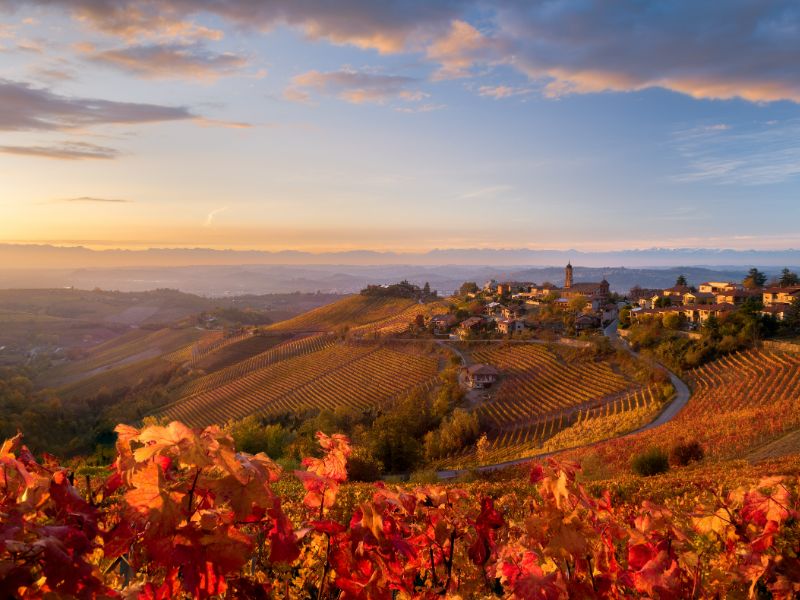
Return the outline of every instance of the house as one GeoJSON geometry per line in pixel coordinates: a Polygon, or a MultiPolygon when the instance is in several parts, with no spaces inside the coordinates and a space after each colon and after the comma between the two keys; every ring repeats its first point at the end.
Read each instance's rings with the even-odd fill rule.
{"type": "Polygon", "coordinates": [[[471,317],[461,322],[458,331],[459,335],[462,339],[467,337],[471,334],[479,331],[483,328],[485,321],[482,317],[474,316],[476,317],[471,317]]]}
{"type": "Polygon", "coordinates": [[[484,311],[487,315],[491,315],[500,314],[504,307],[501,303],[494,301],[485,305],[484,311]]]}
{"type": "Polygon", "coordinates": [[[683,295],[682,299],[685,306],[692,305],[714,304],[717,300],[715,294],[708,292],[701,292],[688,292],[683,295]]]}
{"type": "Polygon", "coordinates": [[[753,298],[757,298],[763,294],[757,291],[735,289],[735,290],[724,291],[716,294],[716,302],[721,304],[724,303],[739,305],[743,304],[747,300],[753,298]]]}
{"type": "Polygon", "coordinates": [[[661,291],[660,289],[648,288],[643,288],[636,286],[629,290],[627,297],[631,304],[641,305],[640,301],[649,299],[656,295],[660,295],[661,291]]]}
{"type": "Polygon", "coordinates": [[[438,314],[431,317],[428,324],[435,334],[443,334],[449,332],[452,327],[457,323],[457,318],[451,314],[438,314]]]}
{"type": "Polygon", "coordinates": [[[718,318],[735,310],[735,305],[725,303],[723,304],[702,305],[697,307],[697,322],[704,323],[712,316],[718,318]]]}
{"type": "Polygon", "coordinates": [[[591,329],[595,329],[600,327],[600,319],[594,315],[588,314],[582,314],[575,318],[575,327],[576,331],[583,331],[591,329]]]}
{"type": "Polygon", "coordinates": [[[469,387],[476,389],[483,389],[490,386],[497,381],[499,374],[498,370],[490,365],[482,364],[474,364],[465,369],[466,380],[469,387]]]}
{"type": "Polygon", "coordinates": [[[739,289],[743,289],[743,285],[731,282],[703,282],[698,287],[698,292],[717,294],[722,292],[733,291],[739,289]]]}
{"type": "Polygon", "coordinates": [[[773,287],[762,289],[762,300],[765,307],[771,306],[777,304],[791,304],[795,299],[800,298],[800,286],[787,286],[785,287],[773,287]]]}
{"type": "Polygon", "coordinates": [[[602,307],[602,311],[601,318],[603,322],[607,322],[612,321],[619,316],[619,308],[617,304],[612,303],[608,303],[602,307]]]}
{"type": "Polygon", "coordinates": [[[501,309],[502,316],[506,319],[515,319],[521,317],[526,313],[526,308],[519,306],[514,307],[505,307],[501,309]]]}
{"type": "Polygon", "coordinates": [[[661,291],[663,296],[672,298],[673,297],[682,298],[686,294],[691,292],[691,290],[688,286],[680,285],[665,289],[661,291]]]}
{"type": "Polygon", "coordinates": [[[517,319],[502,319],[497,322],[497,328],[499,332],[505,335],[523,331],[526,329],[524,321],[517,319]]]}

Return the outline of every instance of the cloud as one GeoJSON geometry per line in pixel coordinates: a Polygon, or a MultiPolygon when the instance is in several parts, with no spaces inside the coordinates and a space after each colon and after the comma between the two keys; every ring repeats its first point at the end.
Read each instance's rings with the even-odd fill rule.
{"type": "Polygon", "coordinates": [[[533,90],[529,88],[525,88],[503,85],[499,85],[497,86],[479,86],[478,93],[480,96],[489,97],[496,99],[503,99],[515,96],[531,94],[533,90]]]}
{"type": "Polygon", "coordinates": [[[800,118],[782,123],[780,127],[767,123],[760,123],[734,128],[724,124],[706,125],[678,131],[673,135],[672,146],[688,165],[685,171],[676,175],[671,179],[683,183],[706,182],[718,184],[753,185],[777,184],[800,176],[800,118]]]}
{"type": "Polygon", "coordinates": [[[114,198],[106,198],[86,196],[80,196],[82,197],[67,198],[59,200],[57,202],[84,203],[110,203],[114,204],[121,203],[131,203],[131,200],[114,198]]]}
{"type": "Polygon", "coordinates": [[[214,220],[217,215],[226,211],[230,208],[226,205],[225,207],[221,207],[210,211],[207,215],[206,219],[204,223],[204,227],[212,227],[214,220]]]}
{"type": "Polygon", "coordinates": [[[66,96],[54,93],[45,88],[37,88],[25,83],[0,79],[0,131],[47,130],[65,130],[101,124],[136,124],[191,119],[196,117],[186,107],[103,100],[66,96]]]}
{"type": "Polygon", "coordinates": [[[220,18],[238,27],[263,31],[282,25],[300,28],[309,39],[324,39],[336,44],[347,44],[362,48],[371,48],[383,53],[398,52],[418,44],[446,26],[455,17],[464,3],[459,0],[384,0],[377,2],[370,0],[343,0],[336,2],[325,0],[305,0],[301,1],[271,0],[256,1],[250,0],[172,0],[168,3],[161,0],[0,0],[0,6],[16,7],[35,3],[50,9],[60,7],[77,19],[97,30],[128,40],[154,37],[192,39],[200,37],[212,38],[220,32],[197,25],[192,19],[204,15],[220,18]]]}
{"type": "MultiPolygon", "coordinates": [[[[558,2],[529,2],[522,0],[342,0],[334,3],[327,0],[169,0],[0,0],[0,7],[40,5],[49,11],[59,8],[89,27],[137,44],[150,40],[189,41],[218,39],[222,33],[196,23],[200,19],[248,30],[267,31],[282,25],[297,28],[310,39],[377,50],[381,53],[418,52],[434,66],[433,79],[468,77],[500,65],[511,67],[541,85],[542,93],[548,97],[614,91],[623,93],[658,87],[701,99],[744,99],[751,102],[800,101],[800,7],[794,0],[709,2],[648,0],[612,3],[601,0],[562,0],[558,2]]],[[[303,100],[303,89],[287,91],[287,96],[303,100]]],[[[196,56],[185,60],[196,69],[196,56]]],[[[355,101],[371,101],[356,94],[355,101]]]]}
{"type": "Polygon", "coordinates": [[[93,62],[144,78],[157,79],[179,78],[206,81],[214,81],[220,77],[234,74],[247,66],[248,61],[245,57],[230,53],[216,53],[208,51],[203,45],[195,44],[157,44],[132,46],[108,50],[97,51],[92,47],[84,47],[85,56],[93,62]]]}
{"type": "Polygon", "coordinates": [[[345,101],[356,104],[369,103],[382,103],[397,99],[409,102],[418,101],[428,96],[423,91],[407,89],[417,81],[411,77],[378,74],[348,70],[325,72],[313,70],[293,77],[290,85],[284,92],[284,97],[292,101],[307,102],[311,100],[311,91],[325,95],[334,95],[345,101]]]}
{"type": "Polygon", "coordinates": [[[444,109],[448,106],[444,104],[427,103],[414,106],[405,106],[397,107],[394,109],[398,112],[407,113],[422,113],[431,112],[444,109]]]}
{"type": "Polygon", "coordinates": [[[116,149],[84,142],[64,142],[58,145],[42,146],[12,146],[8,145],[0,146],[0,153],[60,160],[114,159],[120,155],[116,149]]]}
{"type": "Polygon", "coordinates": [[[742,98],[755,103],[786,99],[800,101],[800,63],[795,59],[800,53],[799,7],[790,0],[780,0],[768,3],[744,2],[705,3],[688,0],[666,3],[653,0],[631,3],[610,4],[601,0],[565,0],[559,3],[514,4],[498,10],[498,36],[504,39],[514,56],[513,65],[533,79],[546,81],[545,94],[554,97],[566,94],[611,91],[631,91],[660,87],[701,99],[742,98]]]}
{"type": "Polygon", "coordinates": [[[441,80],[467,77],[471,75],[471,70],[476,64],[494,61],[499,55],[492,56],[496,42],[486,37],[470,24],[461,20],[452,21],[450,29],[446,34],[429,45],[427,49],[427,57],[431,60],[440,64],[440,68],[434,73],[433,80],[441,80]]]}

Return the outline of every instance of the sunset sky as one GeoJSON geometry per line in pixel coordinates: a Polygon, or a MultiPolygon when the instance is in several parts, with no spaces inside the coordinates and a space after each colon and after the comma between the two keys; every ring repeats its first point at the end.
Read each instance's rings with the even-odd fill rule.
{"type": "Polygon", "coordinates": [[[630,1],[569,0],[541,2],[176,0],[0,0],[0,241],[129,248],[195,246],[226,248],[329,250],[368,249],[408,251],[458,247],[506,247],[604,249],[664,247],[800,248],[800,5],[793,1],[630,1]]]}

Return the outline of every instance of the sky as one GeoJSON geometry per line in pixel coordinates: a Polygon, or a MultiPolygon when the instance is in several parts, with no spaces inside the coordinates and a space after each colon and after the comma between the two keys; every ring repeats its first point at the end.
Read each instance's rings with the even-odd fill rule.
{"type": "Polygon", "coordinates": [[[363,249],[415,252],[439,248],[511,248],[601,250],[657,247],[800,248],[800,6],[795,1],[559,1],[237,0],[0,0],[0,242],[80,245],[95,248],[200,247],[242,249],[328,251],[363,249]]]}

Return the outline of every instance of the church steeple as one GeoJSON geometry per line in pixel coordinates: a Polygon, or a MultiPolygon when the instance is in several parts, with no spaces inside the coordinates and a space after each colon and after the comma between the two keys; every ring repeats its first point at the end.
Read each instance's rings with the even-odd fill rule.
{"type": "Polygon", "coordinates": [[[570,261],[568,263],[565,270],[565,278],[564,289],[570,289],[573,283],[573,268],[570,261]]]}

